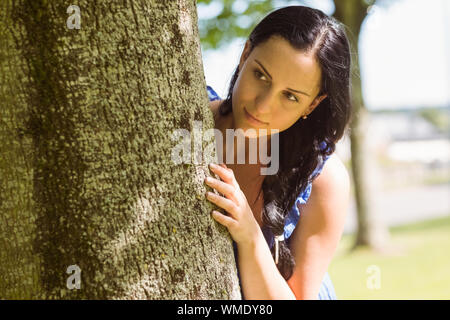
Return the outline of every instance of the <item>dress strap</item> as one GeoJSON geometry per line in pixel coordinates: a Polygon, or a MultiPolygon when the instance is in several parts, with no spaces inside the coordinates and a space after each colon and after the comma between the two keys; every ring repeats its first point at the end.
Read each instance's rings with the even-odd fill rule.
{"type": "Polygon", "coordinates": [[[213,88],[207,85],[207,90],[209,101],[213,101],[222,99],[218,95],[213,88]]]}

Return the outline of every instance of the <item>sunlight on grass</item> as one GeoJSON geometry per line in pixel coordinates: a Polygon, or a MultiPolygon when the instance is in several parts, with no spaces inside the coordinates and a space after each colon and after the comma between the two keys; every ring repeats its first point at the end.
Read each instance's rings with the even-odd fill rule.
{"type": "Polygon", "coordinates": [[[345,235],[342,239],[335,256],[329,267],[329,273],[333,281],[338,299],[450,299],[450,217],[439,219],[392,229],[390,247],[383,253],[376,253],[364,248],[349,253],[349,248],[353,245],[354,235],[345,235]],[[373,273],[368,270],[369,266],[376,266],[380,272],[380,288],[369,289],[367,282],[373,273]]]}

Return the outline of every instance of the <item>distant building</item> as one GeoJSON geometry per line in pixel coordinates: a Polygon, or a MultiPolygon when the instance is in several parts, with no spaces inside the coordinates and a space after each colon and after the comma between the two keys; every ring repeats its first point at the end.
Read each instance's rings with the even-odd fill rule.
{"type": "Polygon", "coordinates": [[[370,132],[373,139],[377,141],[376,145],[380,146],[384,146],[386,155],[393,160],[405,162],[421,162],[429,164],[431,163],[443,165],[450,164],[450,142],[449,138],[446,134],[441,132],[434,126],[418,114],[414,109],[409,112],[404,111],[396,113],[391,112],[387,113],[373,113],[371,116],[370,132]]]}

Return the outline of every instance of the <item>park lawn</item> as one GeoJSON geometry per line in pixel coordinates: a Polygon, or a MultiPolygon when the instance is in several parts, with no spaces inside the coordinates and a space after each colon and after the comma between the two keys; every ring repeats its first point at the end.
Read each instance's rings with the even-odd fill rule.
{"type": "Polygon", "coordinates": [[[337,299],[450,299],[450,216],[448,217],[390,229],[391,236],[390,247],[387,253],[381,254],[362,248],[349,254],[349,249],[353,243],[354,235],[344,235],[328,270],[335,287],[337,299]],[[371,281],[375,277],[378,272],[380,288],[373,287],[376,282],[371,281]]]}

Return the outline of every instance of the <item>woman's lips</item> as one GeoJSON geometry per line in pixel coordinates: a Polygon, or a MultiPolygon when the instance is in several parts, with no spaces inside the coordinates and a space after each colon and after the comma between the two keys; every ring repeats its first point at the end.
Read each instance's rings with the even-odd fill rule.
{"type": "Polygon", "coordinates": [[[251,122],[255,124],[264,125],[268,125],[268,123],[261,121],[254,117],[244,108],[244,111],[247,119],[251,122]]]}

